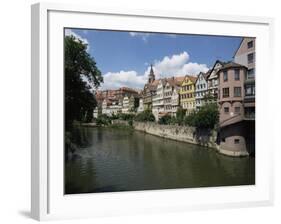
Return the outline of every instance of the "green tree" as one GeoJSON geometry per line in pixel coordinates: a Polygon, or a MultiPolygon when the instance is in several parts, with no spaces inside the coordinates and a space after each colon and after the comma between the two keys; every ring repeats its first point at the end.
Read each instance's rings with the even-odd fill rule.
{"type": "Polygon", "coordinates": [[[136,115],[135,119],[136,121],[145,122],[154,122],[155,120],[155,118],[152,112],[153,111],[146,109],[148,110],[145,110],[142,112],[136,115]]]}
{"type": "Polygon", "coordinates": [[[158,122],[159,124],[163,124],[166,125],[171,123],[172,117],[169,115],[164,115],[164,116],[160,118],[158,122]]]}
{"type": "Polygon", "coordinates": [[[177,122],[180,126],[181,125],[183,124],[186,113],[186,110],[181,107],[180,106],[177,110],[176,115],[177,122]]]}
{"type": "Polygon", "coordinates": [[[213,102],[215,99],[214,95],[210,93],[208,93],[204,95],[203,100],[204,104],[208,104],[213,102]]]}
{"type": "Polygon", "coordinates": [[[93,93],[93,88],[98,87],[103,80],[100,70],[97,68],[95,60],[91,57],[87,51],[87,45],[80,40],[73,36],[66,36],[64,45],[65,49],[65,119],[66,125],[72,124],[73,120],[86,121],[90,121],[92,118],[93,110],[97,104],[95,97],[93,93]]]}
{"type": "Polygon", "coordinates": [[[216,103],[211,103],[201,107],[199,111],[195,114],[194,119],[194,126],[198,128],[206,128],[213,129],[217,124],[219,120],[219,114],[218,107],[216,103]]]}
{"type": "Polygon", "coordinates": [[[190,126],[196,126],[197,113],[194,111],[192,112],[186,116],[185,116],[184,120],[184,124],[190,126]]]}

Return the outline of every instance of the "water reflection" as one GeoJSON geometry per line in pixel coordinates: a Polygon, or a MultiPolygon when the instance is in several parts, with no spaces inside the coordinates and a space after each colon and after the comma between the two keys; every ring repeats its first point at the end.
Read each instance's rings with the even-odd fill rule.
{"type": "Polygon", "coordinates": [[[255,162],[254,158],[233,158],[217,154],[214,151],[198,146],[165,139],[151,135],[136,131],[124,130],[105,128],[77,128],[72,131],[75,143],[79,146],[75,158],[72,157],[65,162],[65,193],[72,193],[106,192],[136,190],[178,188],[237,185],[247,185],[255,183],[255,162]]]}

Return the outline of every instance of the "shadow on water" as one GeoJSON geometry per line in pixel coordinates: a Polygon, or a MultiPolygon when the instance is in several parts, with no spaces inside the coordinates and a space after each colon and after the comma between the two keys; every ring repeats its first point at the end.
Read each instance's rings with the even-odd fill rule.
{"type": "Polygon", "coordinates": [[[65,165],[65,194],[86,193],[146,190],[180,188],[201,187],[225,186],[246,185],[255,184],[255,159],[251,157],[239,158],[234,158],[221,155],[204,147],[162,138],[136,131],[128,130],[104,128],[79,128],[72,132],[73,140],[78,147],[73,158],[66,160],[65,165]]]}

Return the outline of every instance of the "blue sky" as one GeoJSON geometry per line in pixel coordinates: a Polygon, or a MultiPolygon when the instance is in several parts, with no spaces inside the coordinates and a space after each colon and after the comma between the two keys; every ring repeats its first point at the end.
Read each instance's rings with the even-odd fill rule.
{"type": "Polygon", "coordinates": [[[88,51],[95,60],[104,77],[104,83],[100,89],[114,89],[122,86],[126,86],[134,88],[142,88],[146,82],[150,64],[153,64],[157,78],[176,76],[182,76],[187,74],[196,75],[201,71],[205,72],[210,68],[217,59],[224,61],[232,60],[232,56],[240,44],[241,38],[237,37],[212,36],[196,35],[183,35],[151,33],[129,32],[108,31],[76,29],[65,29],[65,35],[73,35],[88,44],[88,51]]]}

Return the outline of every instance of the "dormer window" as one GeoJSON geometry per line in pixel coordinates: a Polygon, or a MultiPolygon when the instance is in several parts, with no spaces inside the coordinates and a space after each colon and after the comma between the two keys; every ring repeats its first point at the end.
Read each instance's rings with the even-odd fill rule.
{"type": "Polygon", "coordinates": [[[249,41],[247,44],[248,48],[249,49],[253,47],[253,41],[249,41]]]}

